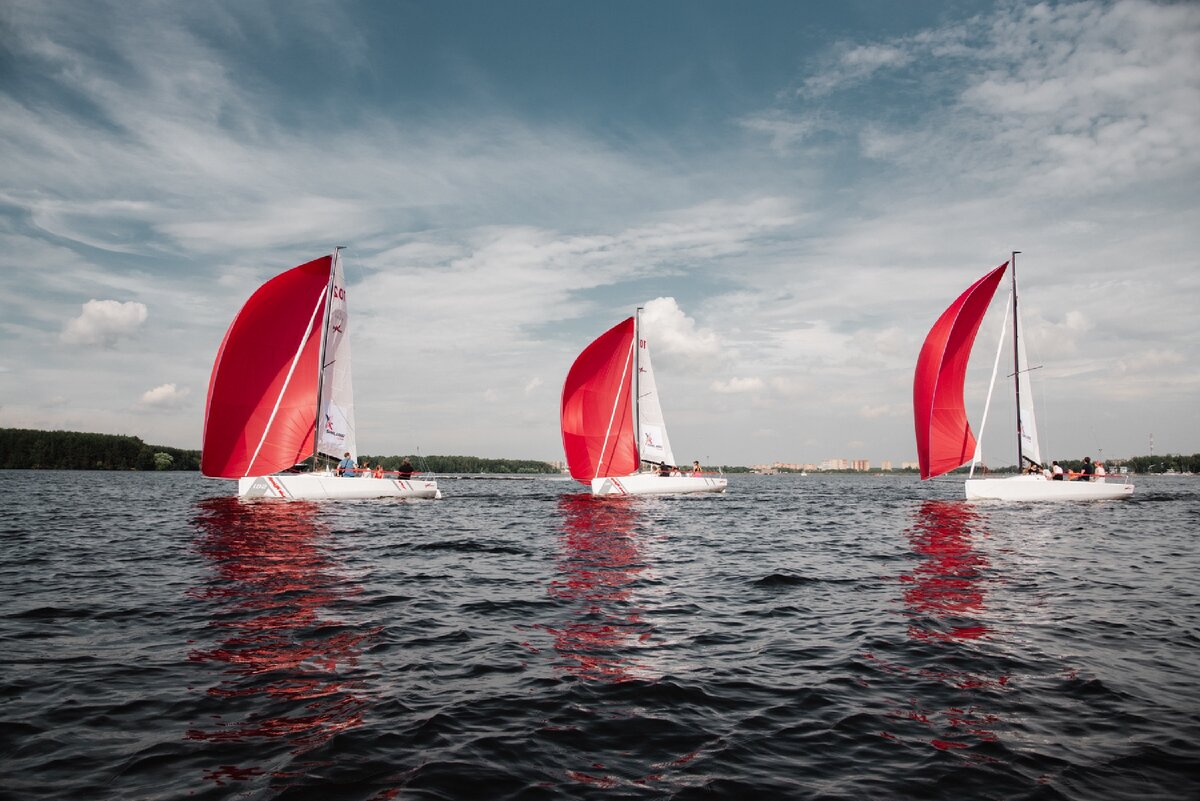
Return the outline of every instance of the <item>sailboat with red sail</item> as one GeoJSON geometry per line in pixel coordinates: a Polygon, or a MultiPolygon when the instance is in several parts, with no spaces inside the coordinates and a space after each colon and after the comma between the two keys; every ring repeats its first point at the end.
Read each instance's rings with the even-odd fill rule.
{"type": "Polygon", "coordinates": [[[563,444],[572,477],[590,487],[593,495],[626,495],[724,492],[728,480],[722,475],[678,470],[669,440],[651,361],[649,343],[640,332],[640,310],[602,334],[582,351],[568,372],[563,389],[560,420],[563,444]]]}
{"type": "Polygon", "coordinates": [[[250,297],[233,320],[216,355],[206,402],[201,469],[204,476],[237,479],[239,497],[308,500],[395,497],[439,498],[436,481],[400,475],[343,477],[328,469],[316,469],[323,457],[336,462],[348,455],[357,462],[346,291],[339,250],[286,271],[265,282],[250,297]],[[313,472],[294,471],[311,457],[313,472]]]}
{"type": "Polygon", "coordinates": [[[1054,481],[1045,469],[1040,452],[1028,365],[1017,303],[1016,259],[1018,253],[968,287],[940,316],[927,335],[917,361],[913,389],[914,420],[921,479],[935,478],[971,462],[971,472],[964,485],[968,500],[1038,501],[1049,500],[1093,500],[1127,498],[1134,492],[1132,483],[1108,483],[1107,478],[1078,481],[1054,481]],[[990,386],[980,427],[982,433],[1003,351],[1007,326],[1011,317],[1016,418],[1018,475],[1001,478],[974,478],[974,469],[981,461],[981,445],[970,427],[964,402],[965,375],[975,337],[1000,282],[1011,264],[1011,288],[990,386]]]}

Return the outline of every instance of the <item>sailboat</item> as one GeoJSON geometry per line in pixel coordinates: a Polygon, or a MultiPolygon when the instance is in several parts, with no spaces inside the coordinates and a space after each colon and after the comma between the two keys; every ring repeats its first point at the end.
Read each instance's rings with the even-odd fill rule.
{"type": "Polygon", "coordinates": [[[232,322],[217,353],[207,395],[201,464],[203,476],[238,479],[238,495],[243,498],[278,498],[304,500],[372,498],[440,498],[436,481],[403,477],[337,476],[332,470],[316,471],[322,456],[339,461],[346,454],[357,463],[347,302],[339,250],[286,271],[265,282],[251,295],[232,322]],[[292,472],[311,456],[315,472],[292,472]]]}
{"type": "Polygon", "coordinates": [[[581,352],[568,372],[563,389],[560,420],[564,448],[572,477],[591,488],[592,495],[628,495],[724,492],[728,480],[721,475],[680,472],[675,462],[661,408],[647,340],[640,333],[641,307],[634,316],[627,318],[598,337],[581,352]],[[653,469],[647,473],[641,470],[643,462],[653,469]]]}
{"type": "Polygon", "coordinates": [[[1040,452],[1028,367],[1017,302],[1016,258],[1019,252],[1013,252],[1011,259],[970,285],[940,316],[925,339],[916,366],[913,391],[914,418],[920,470],[923,480],[942,475],[971,462],[971,471],[965,483],[965,493],[968,500],[1042,501],[1047,500],[1091,500],[1129,498],[1134,491],[1131,483],[1108,483],[1106,478],[1078,481],[1056,481],[1047,476],[1040,452]],[[1005,343],[1006,328],[1011,316],[1018,463],[1020,474],[1003,478],[974,478],[975,466],[981,462],[981,447],[968,422],[963,396],[965,376],[972,346],[984,316],[1002,278],[1011,263],[1011,289],[980,429],[982,433],[1005,343]]]}

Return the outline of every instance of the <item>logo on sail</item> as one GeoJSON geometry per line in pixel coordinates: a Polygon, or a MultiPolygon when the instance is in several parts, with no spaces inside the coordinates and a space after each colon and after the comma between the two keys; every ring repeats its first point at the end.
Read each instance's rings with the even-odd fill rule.
{"type": "Polygon", "coordinates": [[[337,440],[343,440],[345,437],[345,433],[337,431],[332,418],[329,413],[325,413],[325,439],[333,438],[337,440]]]}

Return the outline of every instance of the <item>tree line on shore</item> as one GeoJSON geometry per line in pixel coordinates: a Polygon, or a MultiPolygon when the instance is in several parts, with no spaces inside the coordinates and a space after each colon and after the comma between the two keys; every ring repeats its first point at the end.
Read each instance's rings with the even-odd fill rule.
{"type": "Polygon", "coordinates": [[[199,471],[201,451],[146,444],[139,437],[93,433],[0,428],[0,469],[150,470],[199,471]]]}
{"type": "MultiPolygon", "coordinates": [[[[77,432],[0,428],[0,469],[143,470],[199,471],[201,451],[148,444],[133,436],[77,432]]],[[[468,456],[410,454],[387,456],[364,455],[359,459],[373,466],[380,464],[388,471],[395,471],[406,458],[417,471],[424,473],[553,474],[560,472],[553,464],[538,460],[496,459],[468,456]]],[[[1136,474],[1175,473],[1200,473],[1200,453],[1191,455],[1177,454],[1159,454],[1116,459],[1096,459],[1105,462],[1110,473],[1116,473],[1122,466],[1136,474]]],[[[1080,471],[1082,464],[1081,460],[1058,460],[1065,470],[1080,471]]],[[[748,467],[726,465],[719,469],[726,473],[751,472],[748,467]]],[[[1016,472],[1015,466],[992,468],[992,472],[1016,472]]]]}
{"type": "MultiPolygon", "coordinates": [[[[199,471],[201,451],[148,444],[133,436],[78,432],[0,428],[0,469],[116,470],[123,471],[199,471]]],[[[491,459],[468,456],[369,456],[360,457],[371,465],[382,464],[386,470],[395,471],[406,457],[417,471],[429,473],[506,473],[553,474],[559,471],[547,462],[533,460],[491,459]]]]}
{"type": "Polygon", "coordinates": [[[402,456],[380,456],[362,455],[359,459],[359,464],[367,463],[372,468],[380,464],[385,471],[397,471],[404,460],[408,461],[417,472],[430,474],[451,473],[472,474],[476,473],[495,474],[558,474],[558,469],[547,462],[534,460],[506,459],[493,459],[470,456],[409,454],[402,456]]]}
{"type": "MultiPolygon", "coordinates": [[[[1200,453],[1191,455],[1173,454],[1138,456],[1116,459],[1093,457],[1094,462],[1104,464],[1108,474],[1116,474],[1123,468],[1134,474],[1160,474],[1169,472],[1182,473],[1200,473],[1200,453]]],[[[1058,463],[1066,472],[1081,472],[1083,465],[1082,459],[1058,459],[1058,463]]],[[[992,473],[1014,473],[1018,470],[1014,464],[1006,467],[990,468],[992,473]]],[[[969,468],[964,467],[954,472],[967,472],[969,468]]],[[[1046,460],[1046,467],[1050,465],[1050,460],[1046,460]]]]}

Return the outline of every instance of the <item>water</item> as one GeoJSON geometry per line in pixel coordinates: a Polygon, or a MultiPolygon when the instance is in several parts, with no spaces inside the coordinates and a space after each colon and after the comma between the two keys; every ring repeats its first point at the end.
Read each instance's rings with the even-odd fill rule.
{"type": "Polygon", "coordinates": [[[228,497],[233,485],[186,474],[4,472],[0,565],[0,798],[622,799],[791,798],[1177,799],[1200,797],[1200,672],[1200,479],[1143,479],[1133,501],[1051,506],[967,505],[958,483],[919,484],[914,478],[732,476],[727,496],[593,500],[568,481],[446,481],[440,502],[241,503],[228,497]]]}

